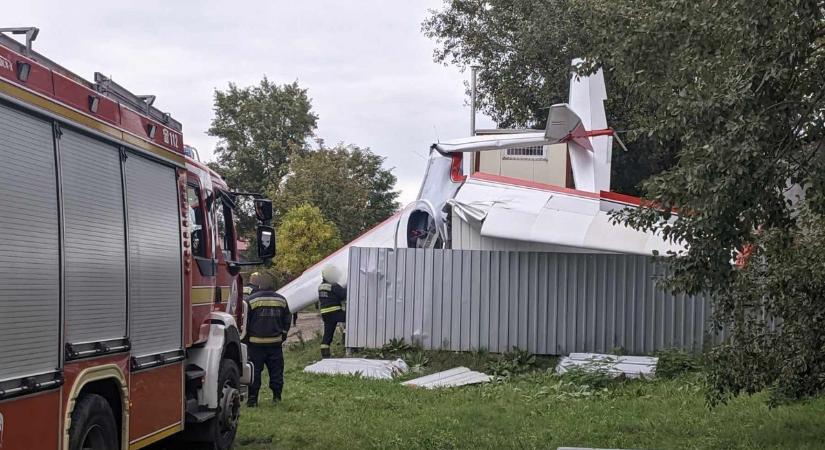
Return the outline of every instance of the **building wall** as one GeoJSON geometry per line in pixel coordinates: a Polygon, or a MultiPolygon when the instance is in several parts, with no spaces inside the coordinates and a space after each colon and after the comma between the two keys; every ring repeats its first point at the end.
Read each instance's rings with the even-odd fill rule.
{"type": "Polygon", "coordinates": [[[673,295],[657,288],[655,282],[664,272],[648,256],[624,255],[448,250],[356,248],[350,249],[346,343],[348,347],[379,348],[395,337],[418,343],[426,349],[465,351],[484,349],[494,352],[504,352],[516,347],[538,354],[567,354],[573,352],[610,352],[621,347],[630,354],[645,354],[666,348],[680,348],[699,352],[712,339],[708,334],[709,302],[701,296],[673,295]]]}
{"type": "Polygon", "coordinates": [[[479,162],[479,168],[481,172],[562,186],[566,186],[567,162],[567,144],[556,144],[545,146],[545,157],[540,159],[521,157],[508,157],[505,150],[482,152],[478,154],[479,162]]]}

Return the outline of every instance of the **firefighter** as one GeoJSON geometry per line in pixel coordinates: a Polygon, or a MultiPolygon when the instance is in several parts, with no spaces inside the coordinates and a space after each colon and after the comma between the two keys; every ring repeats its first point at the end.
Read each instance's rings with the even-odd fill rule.
{"type": "Polygon", "coordinates": [[[248,407],[257,407],[263,367],[267,367],[270,379],[269,386],[273,392],[273,402],[280,402],[284,383],[284,364],[282,344],[286,338],[290,327],[291,317],[286,300],[283,296],[274,292],[275,286],[274,276],[265,271],[252,273],[249,281],[254,291],[247,299],[249,306],[249,315],[247,325],[247,340],[250,359],[254,366],[254,379],[249,388],[248,407]]]}
{"type": "Polygon", "coordinates": [[[335,269],[331,266],[326,266],[322,271],[322,283],[320,284],[318,293],[320,310],[324,326],[324,331],[321,346],[321,358],[327,358],[331,356],[330,348],[337,325],[346,322],[346,314],[344,308],[347,293],[346,289],[334,281],[337,277],[335,275],[335,269]]]}

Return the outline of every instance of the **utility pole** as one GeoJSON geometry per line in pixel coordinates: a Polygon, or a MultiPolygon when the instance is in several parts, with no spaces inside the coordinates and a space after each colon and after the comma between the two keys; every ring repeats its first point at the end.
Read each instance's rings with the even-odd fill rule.
{"type": "MultiPolygon", "coordinates": [[[[476,102],[477,88],[476,84],[477,80],[477,73],[480,66],[471,66],[471,90],[470,133],[471,137],[476,135],[476,112],[477,106],[476,102]]],[[[477,159],[481,156],[475,151],[469,159],[470,168],[466,167],[467,163],[467,159],[465,159],[464,166],[464,172],[467,174],[472,174],[477,166],[477,159]]]]}
{"type": "Polygon", "coordinates": [[[476,111],[477,107],[476,102],[476,86],[478,66],[471,66],[471,106],[470,129],[471,133],[470,134],[474,136],[476,133],[476,111]]]}

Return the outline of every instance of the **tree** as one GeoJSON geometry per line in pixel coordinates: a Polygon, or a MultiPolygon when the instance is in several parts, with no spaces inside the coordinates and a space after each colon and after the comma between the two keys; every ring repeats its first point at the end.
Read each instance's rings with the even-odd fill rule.
{"type": "Polygon", "coordinates": [[[348,242],[394,213],[399,207],[397,200],[399,193],[394,190],[396,178],[391,171],[382,167],[384,158],[371,152],[368,148],[340,144],[332,148],[322,147],[318,150],[307,152],[294,160],[289,174],[278,190],[270,193],[279,214],[303,203],[310,203],[318,207],[325,217],[332,221],[340,231],[344,242],[348,242]]]}
{"type": "MultiPolygon", "coordinates": [[[[568,90],[572,59],[589,55],[593,49],[593,37],[605,30],[595,29],[590,5],[580,1],[568,0],[447,0],[444,9],[432,12],[432,16],[423,23],[423,31],[439,45],[435,52],[435,61],[455,64],[463,68],[470,66],[480,66],[477,89],[480,109],[495,119],[500,127],[545,127],[550,104],[568,102],[568,90]]],[[[678,149],[677,141],[661,146],[646,134],[637,132],[638,124],[648,112],[638,107],[632,95],[634,85],[624,85],[624,78],[614,79],[610,70],[606,74],[609,94],[606,108],[610,125],[621,133],[631,152],[613,151],[612,190],[638,195],[641,180],[672,166],[678,149]]]]}
{"type": "Polygon", "coordinates": [[[599,65],[610,69],[614,84],[630,87],[629,96],[644,114],[636,117],[635,126],[663,145],[678,141],[678,164],[642,184],[649,202],[646,208],[621,212],[616,218],[636,228],[656,230],[686,246],[685,251],[667,256],[673,274],[667,280],[668,287],[688,292],[707,291],[716,298],[716,324],[725,327],[730,338],[712,353],[710,400],[723,402],[732,396],[770,388],[774,403],[825,392],[825,273],[823,269],[825,229],[825,89],[825,4],[820,0],[766,0],[757,4],[744,0],[667,0],[616,0],[607,5],[598,0],[580,0],[592,12],[591,47],[588,63],[579,68],[585,74],[599,65]],[[737,252],[747,247],[753,251],[744,268],[730,264],[737,252]],[[792,202],[789,193],[802,187],[805,198],[792,202]],[[672,216],[672,208],[679,208],[679,217],[672,216]]]}
{"type": "Polygon", "coordinates": [[[730,342],[713,349],[709,356],[713,369],[710,373],[711,401],[723,401],[737,393],[755,393],[767,387],[771,390],[770,402],[774,404],[817,394],[824,390],[822,377],[825,372],[825,333],[822,325],[825,321],[825,275],[825,220],[814,215],[807,208],[802,210],[798,226],[789,231],[774,228],[768,229],[755,238],[755,250],[744,267],[735,274],[728,289],[717,293],[718,319],[731,330],[730,342]]]}
{"type": "Polygon", "coordinates": [[[281,281],[288,282],[298,276],[307,269],[342,246],[338,230],[332,222],[325,219],[318,207],[305,203],[290,209],[283,217],[277,231],[276,243],[278,254],[274,264],[281,281]]]}
{"type": "MultiPolygon", "coordinates": [[[[715,402],[770,387],[774,403],[825,392],[825,328],[822,324],[825,299],[822,244],[825,207],[825,137],[822,130],[825,117],[825,25],[823,0],[767,0],[756,3],[746,0],[479,0],[452,0],[423,25],[426,33],[440,41],[436,60],[482,65],[480,81],[483,106],[504,125],[540,123],[543,117],[532,112],[562,84],[562,75],[551,68],[576,55],[587,59],[577,70],[582,75],[603,67],[609,91],[608,118],[615,127],[634,131],[627,141],[635,153],[655,152],[640,159],[650,177],[640,188],[648,199],[645,208],[623,211],[615,219],[640,229],[654,229],[686,246],[686,251],[665,258],[671,269],[666,286],[686,292],[704,291],[715,297],[715,325],[725,328],[729,339],[711,353],[709,398],[715,402]],[[739,250],[751,248],[749,263],[741,269],[730,263],[739,250]],[[790,202],[788,192],[799,186],[805,192],[803,200],[790,202]],[[540,93],[536,102],[529,91],[540,93]]],[[[628,161],[614,160],[614,174],[628,161]]]]}
{"type": "Polygon", "coordinates": [[[215,116],[207,133],[220,139],[215,151],[217,162],[209,165],[217,170],[234,189],[250,192],[266,192],[271,186],[276,186],[287,172],[291,159],[305,151],[307,139],[312,135],[317,124],[317,117],[311,110],[311,103],[306,90],[299,87],[297,83],[278,85],[265,78],[256,86],[239,88],[233,83],[229,83],[229,89],[225,91],[216,90],[214,98],[215,116]]]}

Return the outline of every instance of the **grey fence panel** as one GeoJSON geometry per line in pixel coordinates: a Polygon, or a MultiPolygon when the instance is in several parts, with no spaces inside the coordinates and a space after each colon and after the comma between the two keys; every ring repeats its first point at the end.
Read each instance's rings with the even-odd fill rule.
{"type": "Polygon", "coordinates": [[[432,322],[429,327],[430,335],[430,346],[439,346],[442,339],[441,329],[442,325],[442,300],[443,285],[445,276],[443,262],[443,251],[433,251],[433,267],[432,306],[431,310],[432,322]]]}
{"type": "Polygon", "coordinates": [[[427,348],[460,351],[485,349],[498,353],[518,347],[537,354],[564,354],[583,351],[606,352],[619,348],[634,354],[650,353],[659,349],[677,347],[698,352],[705,344],[710,307],[702,296],[673,295],[656,287],[656,281],[664,273],[650,258],[636,255],[547,253],[470,250],[378,249],[352,248],[350,256],[347,346],[378,348],[394,338],[403,338],[427,348]]]}
{"type": "MultiPolygon", "coordinates": [[[[366,312],[366,323],[368,324],[366,332],[367,336],[368,346],[375,347],[375,342],[377,315],[378,293],[378,280],[386,274],[380,274],[380,270],[367,272],[367,295],[369,307],[366,312]]],[[[370,265],[374,265],[380,269],[378,262],[378,249],[374,248],[370,249],[369,256],[370,265]]]]}
{"type": "MultiPolygon", "coordinates": [[[[351,280],[356,280],[360,277],[358,275],[361,268],[359,261],[360,252],[350,252],[348,256],[348,280],[352,281],[347,284],[348,292],[348,299],[352,299],[359,298],[358,284],[351,280]]],[[[346,311],[347,324],[350,324],[348,331],[358,329],[357,314],[352,313],[355,311],[348,303],[346,311]]],[[[360,341],[351,333],[346,333],[346,345],[360,341]]]]}
{"type": "Polygon", "coordinates": [[[397,255],[389,254],[387,258],[387,276],[385,281],[387,285],[385,319],[385,326],[384,339],[386,340],[390,337],[395,335],[395,325],[394,321],[397,302],[397,297],[395,288],[397,276],[397,255]]]}

